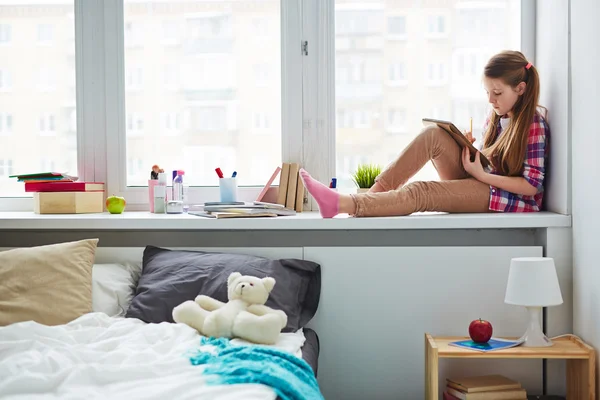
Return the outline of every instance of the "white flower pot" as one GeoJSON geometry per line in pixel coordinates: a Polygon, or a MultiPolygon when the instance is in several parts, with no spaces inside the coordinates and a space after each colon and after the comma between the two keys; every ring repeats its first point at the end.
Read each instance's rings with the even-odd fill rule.
{"type": "Polygon", "coordinates": [[[365,193],[369,191],[371,189],[369,188],[357,188],[356,191],[356,193],[365,193]]]}

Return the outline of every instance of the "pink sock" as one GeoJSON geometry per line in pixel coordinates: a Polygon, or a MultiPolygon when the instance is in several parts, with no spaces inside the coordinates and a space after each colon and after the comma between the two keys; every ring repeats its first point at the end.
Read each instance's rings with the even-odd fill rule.
{"type": "Polygon", "coordinates": [[[331,218],[335,216],[339,213],[339,201],[340,195],[335,191],[329,188],[323,184],[312,178],[308,172],[301,168],[299,173],[305,187],[309,193],[313,196],[319,207],[320,213],[323,218],[331,218]]]}

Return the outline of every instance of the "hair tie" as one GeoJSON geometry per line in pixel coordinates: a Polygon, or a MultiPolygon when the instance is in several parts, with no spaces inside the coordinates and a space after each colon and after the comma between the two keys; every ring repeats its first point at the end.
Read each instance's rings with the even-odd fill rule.
{"type": "Polygon", "coordinates": [[[531,67],[532,65],[529,61],[525,67],[525,69],[529,70],[531,67]]]}

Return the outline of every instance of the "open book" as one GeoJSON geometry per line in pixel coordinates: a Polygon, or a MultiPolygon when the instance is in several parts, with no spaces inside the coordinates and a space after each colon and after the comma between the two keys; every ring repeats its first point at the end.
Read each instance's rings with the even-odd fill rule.
{"type": "MultiPolygon", "coordinates": [[[[436,125],[441,128],[451,136],[457,143],[461,148],[467,147],[469,149],[471,156],[471,160],[473,160],[477,152],[479,152],[466,137],[452,122],[441,120],[426,118],[422,119],[424,125],[436,125]]],[[[486,168],[492,164],[483,154],[480,154],[480,158],[482,166],[486,168]]]]}
{"type": "Polygon", "coordinates": [[[287,216],[296,215],[296,210],[287,208],[284,205],[255,201],[250,203],[246,202],[241,202],[229,204],[209,203],[205,203],[202,211],[190,211],[189,214],[199,216],[210,218],[232,218],[255,217],[287,216]]]}

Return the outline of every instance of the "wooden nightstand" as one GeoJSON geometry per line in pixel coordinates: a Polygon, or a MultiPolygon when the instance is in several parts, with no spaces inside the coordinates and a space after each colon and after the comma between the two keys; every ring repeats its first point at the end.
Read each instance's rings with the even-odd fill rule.
{"type": "Polygon", "coordinates": [[[594,349],[574,336],[560,337],[553,340],[554,345],[550,347],[539,348],[517,347],[485,353],[447,345],[451,341],[469,339],[464,337],[434,337],[429,334],[425,334],[425,400],[438,400],[438,359],[444,358],[499,359],[503,358],[518,359],[567,359],[567,400],[595,400],[595,353],[594,349]]]}

